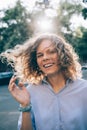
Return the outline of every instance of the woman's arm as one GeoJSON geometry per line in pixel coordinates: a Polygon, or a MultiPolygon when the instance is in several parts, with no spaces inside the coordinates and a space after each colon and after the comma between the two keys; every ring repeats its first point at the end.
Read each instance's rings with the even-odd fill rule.
{"type": "Polygon", "coordinates": [[[33,130],[31,117],[31,113],[29,112],[22,112],[22,123],[21,130],[33,130]]]}
{"type": "Polygon", "coordinates": [[[8,88],[13,97],[18,101],[16,102],[20,102],[18,103],[22,105],[18,108],[21,108],[19,109],[22,113],[22,117],[21,122],[19,129],[20,130],[33,130],[32,122],[31,115],[31,111],[30,113],[31,110],[30,104],[29,106],[30,103],[30,95],[28,91],[24,85],[23,83],[19,83],[17,87],[16,83],[15,85],[16,77],[12,77],[9,84],[8,88]],[[29,109],[28,107],[29,107],[30,107],[29,109]]]}

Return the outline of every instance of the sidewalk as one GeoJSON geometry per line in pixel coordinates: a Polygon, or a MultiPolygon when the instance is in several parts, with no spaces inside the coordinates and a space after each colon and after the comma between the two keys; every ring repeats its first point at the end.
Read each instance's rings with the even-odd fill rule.
{"type": "Polygon", "coordinates": [[[19,105],[13,98],[10,94],[8,90],[7,86],[0,86],[0,130],[17,130],[17,124],[19,116],[18,105],[19,105]]]}

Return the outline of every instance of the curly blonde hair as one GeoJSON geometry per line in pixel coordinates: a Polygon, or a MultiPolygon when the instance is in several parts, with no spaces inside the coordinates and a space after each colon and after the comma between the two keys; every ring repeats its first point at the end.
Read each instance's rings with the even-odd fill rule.
{"type": "Polygon", "coordinates": [[[27,82],[37,83],[41,81],[44,77],[44,75],[39,68],[38,63],[37,65],[37,60],[36,55],[37,49],[40,43],[44,40],[50,40],[55,47],[56,47],[58,54],[59,59],[58,59],[60,64],[61,70],[61,71],[64,75],[66,79],[71,78],[72,80],[78,78],[76,77],[81,77],[81,66],[79,62],[78,63],[79,58],[77,54],[75,52],[72,46],[59,36],[55,34],[42,34],[40,35],[30,39],[27,41],[22,45],[16,45],[13,50],[8,50],[0,55],[7,58],[9,64],[10,63],[12,65],[15,70],[22,81],[27,82]]]}

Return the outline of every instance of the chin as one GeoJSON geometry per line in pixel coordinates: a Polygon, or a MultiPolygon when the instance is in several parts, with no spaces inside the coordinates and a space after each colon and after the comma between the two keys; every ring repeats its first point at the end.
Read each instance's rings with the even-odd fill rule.
{"type": "Polygon", "coordinates": [[[55,72],[52,72],[48,73],[44,73],[48,76],[53,76],[57,73],[55,72]]]}
{"type": "Polygon", "coordinates": [[[48,76],[54,76],[59,74],[61,72],[59,71],[54,71],[52,72],[53,71],[47,73],[46,71],[45,75],[48,76]]]}

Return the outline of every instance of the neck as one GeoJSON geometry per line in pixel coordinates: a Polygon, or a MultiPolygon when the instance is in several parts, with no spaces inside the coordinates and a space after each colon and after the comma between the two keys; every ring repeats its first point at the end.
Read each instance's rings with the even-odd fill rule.
{"type": "Polygon", "coordinates": [[[64,87],[66,82],[64,77],[62,73],[59,74],[54,76],[55,75],[51,76],[49,76],[48,75],[47,80],[51,85],[55,93],[57,93],[64,87]]]}

